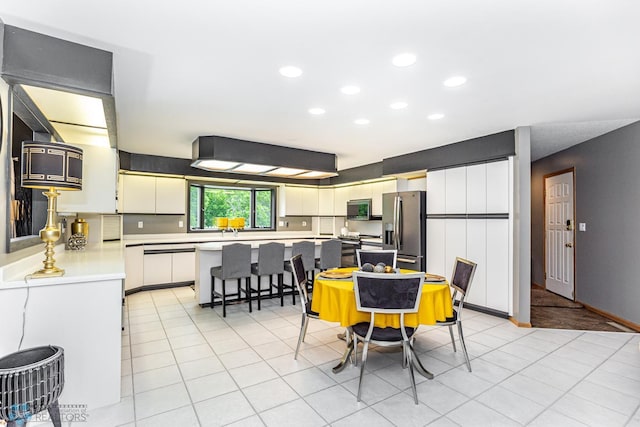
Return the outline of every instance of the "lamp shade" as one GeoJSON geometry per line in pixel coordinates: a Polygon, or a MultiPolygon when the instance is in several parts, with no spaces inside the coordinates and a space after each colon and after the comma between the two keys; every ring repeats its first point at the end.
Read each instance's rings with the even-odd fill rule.
{"type": "Polygon", "coordinates": [[[52,188],[63,190],[82,190],[82,173],[83,153],[82,149],[62,143],[31,141],[24,141],[22,145],[22,166],[21,177],[22,187],[47,189],[52,188]]]}

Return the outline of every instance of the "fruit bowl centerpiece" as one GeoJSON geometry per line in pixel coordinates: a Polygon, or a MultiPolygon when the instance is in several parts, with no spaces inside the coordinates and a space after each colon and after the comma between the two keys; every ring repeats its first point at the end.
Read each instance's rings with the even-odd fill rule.
{"type": "Polygon", "coordinates": [[[360,270],[364,272],[387,273],[394,273],[395,271],[392,266],[385,265],[384,263],[380,262],[374,266],[374,265],[370,263],[366,263],[361,266],[360,270]]]}

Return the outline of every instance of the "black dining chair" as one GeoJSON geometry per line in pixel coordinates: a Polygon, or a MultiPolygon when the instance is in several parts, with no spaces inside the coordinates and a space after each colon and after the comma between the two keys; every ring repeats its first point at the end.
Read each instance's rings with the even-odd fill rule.
{"type": "MultiPolygon", "coordinates": [[[[251,260],[251,246],[247,244],[235,243],[222,246],[222,265],[211,268],[210,272],[211,276],[211,308],[214,309],[214,297],[221,297],[223,309],[223,317],[226,317],[227,297],[236,296],[240,301],[241,297],[241,279],[245,278],[245,291],[250,299],[251,260]],[[233,294],[226,293],[226,280],[237,279],[237,292],[233,294]],[[215,281],[216,277],[222,281],[220,293],[215,290],[215,281]]],[[[249,304],[249,311],[252,311],[251,304],[249,304]]]]}
{"type": "Polygon", "coordinates": [[[356,251],[358,267],[360,268],[367,263],[375,265],[381,262],[385,264],[386,266],[390,266],[395,269],[397,262],[397,250],[393,249],[377,250],[362,250],[360,249],[356,251]]]}
{"type": "Polygon", "coordinates": [[[405,314],[418,312],[425,277],[423,273],[400,274],[396,273],[385,274],[354,271],[353,276],[357,310],[371,313],[369,322],[362,322],[351,326],[357,360],[357,351],[358,339],[364,341],[357,397],[357,401],[361,401],[362,384],[370,342],[379,346],[402,346],[403,352],[403,367],[408,367],[413,394],[414,402],[418,404],[414,373],[414,364],[421,366],[413,350],[412,342],[416,328],[405,326],[405,314]],[[400,328],[380,328],[375,326],[375,314],[400,314],[400,328]]]}
{"type": "Polygon", "coordinates": [[[319,314],[311,310],[311,299],[307,291],[307,287],[308,277],[304,267],[302,256],[299,254],[294,256],[289,260],[294,274],[294,282],[300,297],[302,313],[301,325],[298,342],[296,348],[294,359],[296,359],[301,345],[305,338],[309,319],[319,319],[319,314]]]}
{"type": "Polygon", "coordinates": [[[468,260],[458,257],[455,262],[450,285],[453,290],[452,296],[453,308],[453,316],[443,321],[437,321],[436,326],[447,326],[449,330],[453,349],[456,353],[456,348],[453,330],[453,326],[457,325],[459,339],[464,355],[467,367],[470,373],[472,371],[468,354],[464,339],[462,324],[462,311],[464,306],[465,298],[469,290],[476,270],[477,264],[468,260]],[[459,300],[457,298],[459,293],[459,300]]]}
{"type": "MultiPolygon", "coordinates": [[[[314,279],[315,257],[315,242],[311,241],[301,241],[292,243],[292,250],[291,255],[294,256],[300,254],[302,258],[304,269],[307,275],[311,274],[311,277],[308,281],[307,286],[311,285],[314,279]]],[[[287,261],[284,266],[285,271],[291,272],[291,285],[283,283],[282,287],[291,290],[292,300],[293,305],[295,305],[296,288],[294,275],[291,263],[287,261]]],[[[281,307],[283,304],[283,298],[281,295],[281,307]]]]}
{"type": "MultiPolygon", "coordinates": [[[[251,293],[255,293],[258,301],[258,310],[261,310],[261,299],[263,291],[269,291],[269,297],[273,295],[272,288],[277,287],[280,297],[282,294],[282,289],[284,266],[284,260],[285,244],[276,242],[269,242],[271,243],[260,244],[258,248],[258,263],[251,263],[251,274],[256,275],[258,279],[256,288],[251,287],[251,293]],[[262,277],[266,275],[268,282],[268,289],[262,289],[262,277]],[[277,277],[277,283],[273,284],[272,279],[275,274],[277,277]]],[[[249,303],[251,307],[251,298],[249,298],[249,303]]]]}

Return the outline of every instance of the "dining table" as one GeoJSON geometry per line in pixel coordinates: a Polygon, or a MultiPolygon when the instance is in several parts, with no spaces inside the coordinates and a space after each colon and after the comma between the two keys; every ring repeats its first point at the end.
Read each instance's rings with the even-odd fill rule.
{"type": "MultiPolygon", "coordinates": [[[[345,327],[346,331],[344,337],[347,343],[344,353],[338,364],[333,368],[333,372],[337,373],[344,369],[354,349],[353,341],[350,337],[350,327],[360,322],[369,322],[371,317],[370,313],[357,311],[352,274],[358,267],[349,267],[328,270],[317,274],[314,283],[311,309],[319,314],[320,319],[330,322],[336,322],[345,327]]],[[[445,321],[453,316],[453,309],[449,283],[444,277],[425,273],[425,281],[423,286],[418,312],[405,314],[405,326],[416,328],[420,325],[434,325],[438,321],[445,321]]],[[[381,328],[389,327],[394,328],[400,328],[400,314],[376,314],[374,326],[381,328]]],[[[433,375],[423,367],[417,355],[414,359],[416,369],[424,376],[431,379],[433,375]]],[[[399,269],[399,273],[416,273],[412,270],[399,269]]]]}

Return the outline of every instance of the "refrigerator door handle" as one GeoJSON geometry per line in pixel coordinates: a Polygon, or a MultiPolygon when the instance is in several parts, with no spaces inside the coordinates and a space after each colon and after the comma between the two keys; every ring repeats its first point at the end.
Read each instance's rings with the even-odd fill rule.
{"type": "Polygon", "coordinates": [[[402,199],[399,195],[398,198],[398,242],[397,249],[400,250],[403,244],[403,206],[402,199]]]}
{"type": "Polygon", "coordinates": [[[394,198],[394,215],[393,219],[394,225],[394,229],[393,244],[395,249],[397,250],[399,249],[400,233],[399,214],[400,214],[399,210],[400,206],[400,199],[397,195],[394,198]]]}
{"type": "Polygon", "coordinates": [[[418,261],[418,259],[410,259],[397,257],[397,262],[400,262],[412,264],[416,264],[418,261]]]}

